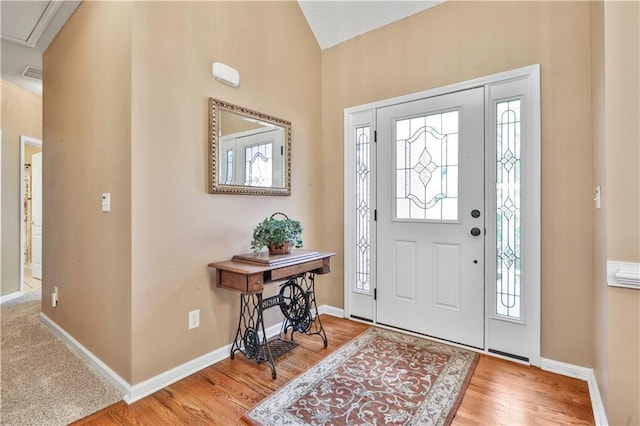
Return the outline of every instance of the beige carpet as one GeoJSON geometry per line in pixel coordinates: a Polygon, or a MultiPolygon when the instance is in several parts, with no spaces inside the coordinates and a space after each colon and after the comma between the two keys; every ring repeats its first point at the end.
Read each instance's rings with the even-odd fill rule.
{"type": "Polygon", "coordinates": [[[117,390],[87,366],[85,362],[47,327],[39,320],[41,291],[32,291],[19,298],[0,305],[1,332],[0,355],[0,425],[64,425],[84,417],[118,401],[122,398],[117,390]]]}

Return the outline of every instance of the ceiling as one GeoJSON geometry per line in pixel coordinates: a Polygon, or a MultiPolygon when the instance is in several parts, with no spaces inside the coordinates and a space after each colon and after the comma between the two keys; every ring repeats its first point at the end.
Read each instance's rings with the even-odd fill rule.
{"type": "Polygon", "coordinates": [[[0,0],[1,32],[2,41],[1,50],[1,70],[2,78],[42,96],[42,80],[35,78],[21,75],[29,65],[38,70],[42,70],[42,54],[47,48],[55,36],[78,6],[81,1],[12,1],[0,0]]]}
{"type": "Polygon", "coordinates": [[[365,33],[438,5],[447,0],[365,0],[355,1],[333,0],[297,0],[321,48],[326,49],[365,33]]]}
{"type": "MultiPolygon", "coordinates": [[[[0,7],[2,44],[0,61],[2,78],[42,96],[42,80],[22,75],[29,66],[42,71],[42,55],[58,32],[80,4],[80,0],[21,1],[1,0],[0,7]]],[[[325,49],[375,29],[435,6],[447,0],[360,0],[356,1],[334,0],[297,0],[321,48],[325,49]]]]}

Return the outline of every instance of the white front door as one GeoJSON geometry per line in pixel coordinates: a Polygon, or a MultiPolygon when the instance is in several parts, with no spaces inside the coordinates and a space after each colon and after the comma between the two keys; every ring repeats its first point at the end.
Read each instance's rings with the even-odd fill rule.
{"type": "Polygon", "coordinates": [[[32,198],[31,202],[32,212],[32,232],[31,237],[32,257],[31,266],[32,276],[37,279],[42,279],[42,153],[32,154],[32,198]]]}
{"type": "Polygon", "coordinates": [[[485,236],[484,163],[484,89],[477,88],[377,109],[377,131],[377,322],[479,348],[484,348],[484,240],[485,236]]]}

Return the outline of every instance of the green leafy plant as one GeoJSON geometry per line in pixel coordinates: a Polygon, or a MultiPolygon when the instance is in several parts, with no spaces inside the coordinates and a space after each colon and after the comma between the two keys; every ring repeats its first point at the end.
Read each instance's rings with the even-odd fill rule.
{"type": "Polygon", "coordinates": [[[288,218],[285,214],[277,212],[270,217],[265,219],[253,230],[253,239],[251,243],[251,247],[254,253],[260,252],[264,246],[270,247],[270,253],[273,249],[289,251],[285,248],[290,247],[302,248],[303,244],[301,236],[303,229],[299,221],[288,218]],[[281,215],[285,219],[275,219],[276,215],[281,215]]]}

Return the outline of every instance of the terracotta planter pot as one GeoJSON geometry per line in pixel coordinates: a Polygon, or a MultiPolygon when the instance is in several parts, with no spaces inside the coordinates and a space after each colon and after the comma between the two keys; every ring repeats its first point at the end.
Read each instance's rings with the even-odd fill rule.
{"type": "Polygon", "coordinates": [[[273,243],[268,245],[269,253],[271,255],[290,254],[292,249],[291,243],[289,242],[285,242],[281,245],[283,246],[278,247],[274,244],[273,243]]]}

